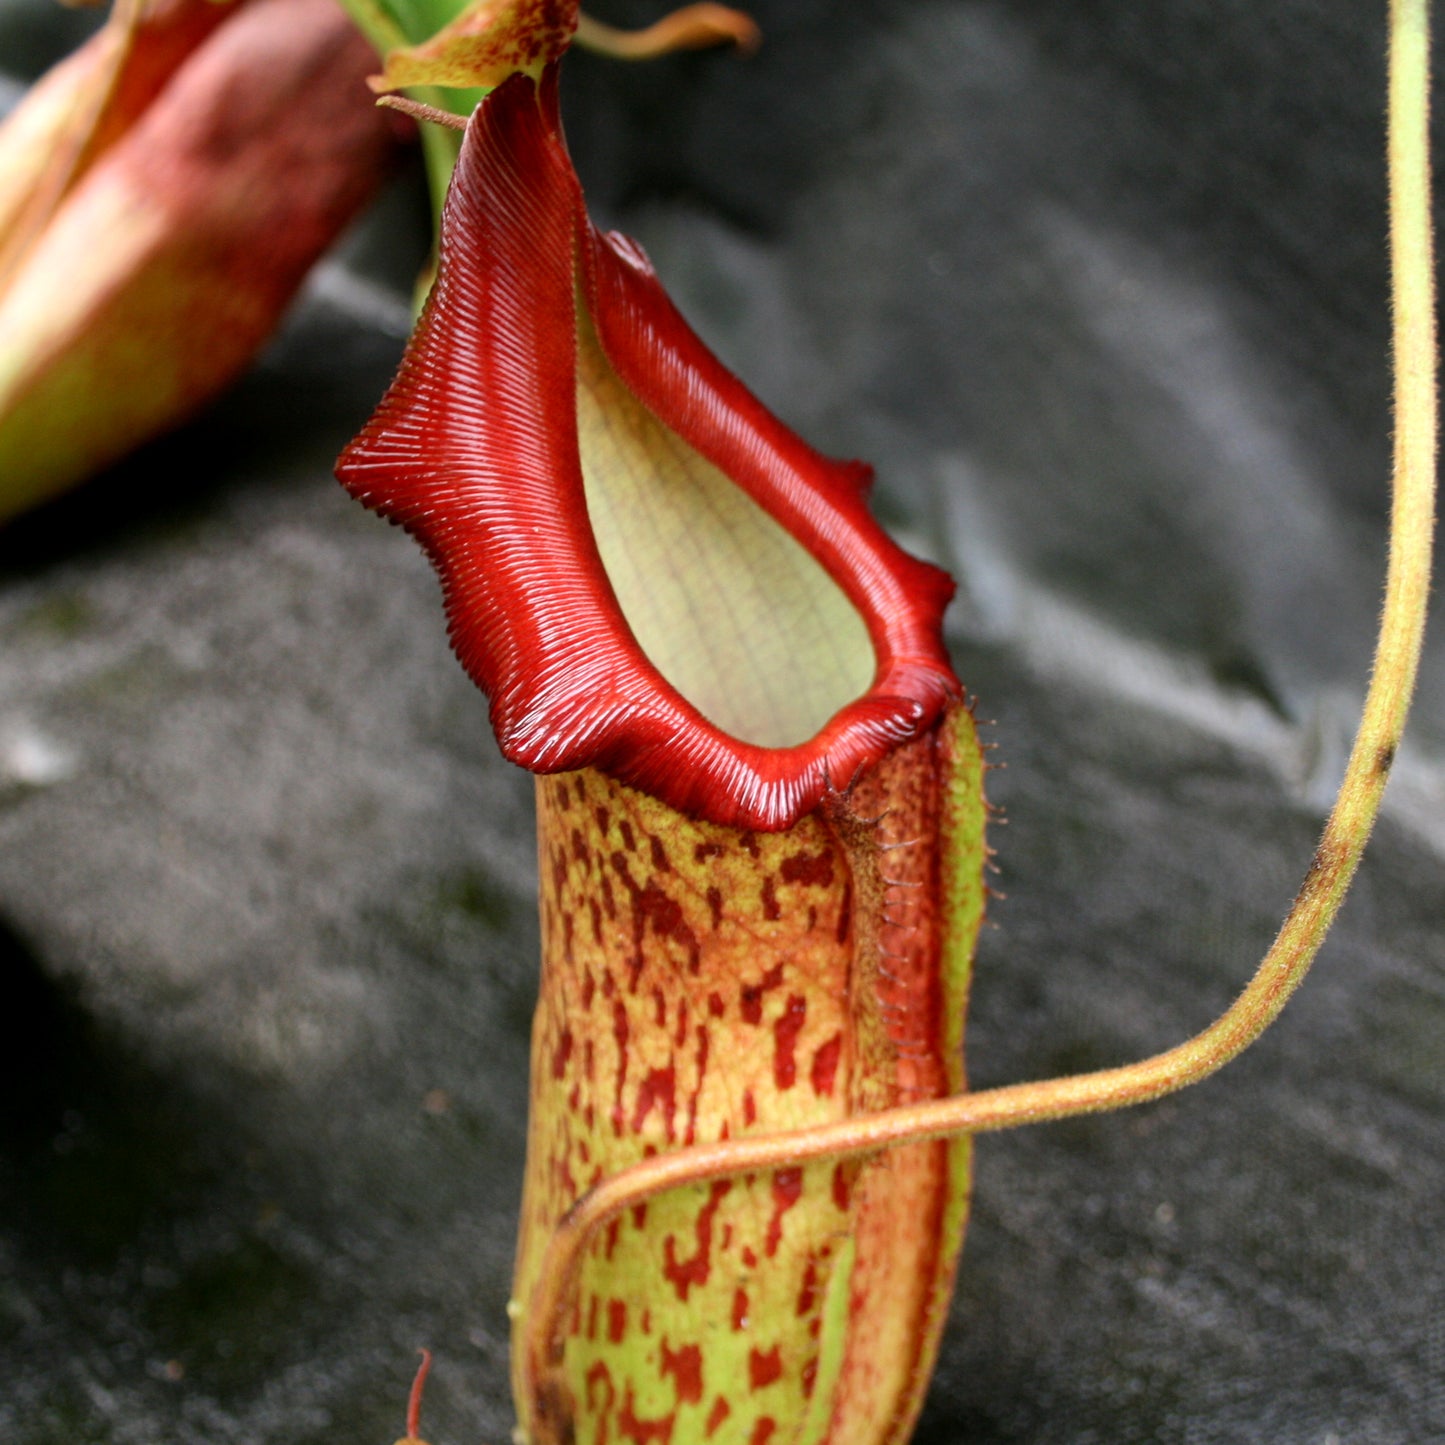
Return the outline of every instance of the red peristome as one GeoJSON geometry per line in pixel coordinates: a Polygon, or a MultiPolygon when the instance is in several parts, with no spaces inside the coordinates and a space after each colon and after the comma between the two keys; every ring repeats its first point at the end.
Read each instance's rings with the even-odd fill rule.
{"type": "Polygon", "coordinates": [[[636,243],[592,227],[560,132],[554,64],[539,86],[517,74],[492,92],[471,120],[444,213],[438,279],[395,383],[338,464],[338,476],[356,497],[415,534],[443,578],[453,646],[467,671],[491,698],[492,720],[505,755],[537,773],[596,767],[682,811],[715,823],[775,831],[789,826],[830,790],[846,789],[861,770],[930,725],[959,690],[941,642],[941,614],[953,590],[946,574],[901,552],[866,509],[867,467],[823,458],[768,412],[708,351],[671,304],[636,243]],[[577,298],[580,290],[608,363],[658,420],[726,474],[813,555],[864,618],[877,661],[874,683],[801,746],[769,748],[742,742],[706,720],[651,664],[632,635],[606,575],[588,519],[577,437],[577,298]]]}

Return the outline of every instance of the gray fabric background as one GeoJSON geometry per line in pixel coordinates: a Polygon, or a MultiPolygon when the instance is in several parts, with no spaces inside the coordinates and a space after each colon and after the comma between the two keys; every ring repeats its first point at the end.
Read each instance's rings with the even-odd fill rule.
{"type": "MultiPolygon", "coordinates": [[[[878,464],[877,508],[901,538],[960,577],[949,637],[997,746],[1001,888],[979,961],[968,1061],[981,1086],[1121,1061],[1174,1042],[1209,1021],[1248,975],[1300,880],[1346,749],[1378,595],[1389,448],[1381,152],[1383,6],[1347,0],[899,0],[871,5],[770,0],[758,57],[693,56],[639,69],[575,58],[565,79],[573,146],[599,217],[639,235],[694,323],[770,404],[819,445],[878,464]]],[[[329,460],[376,399],[397,357],[426,222],[412,176],[316,281],[255,374],[207,417],[0,538],[0,1434],[9,1445],[391,1442],[420,1343],[438,1351],[423,1431],[437,1445],[508,1439],[505,1318],[536,950],[529,780],[498,760],[482,704],[445,650],[435,583],[413,544],[350,503],[329,478],[329,460]]],[[[987,1138],[954,1315],[918,1440],[934,1445],[1445,1441],[1441,1228],[1445,1215],[1445,632],[1437,616],[1417,712],[1372,849],[1336,935],[1274,1034],[1199,1090],[1135,1113],[987,1138]]],[[[0,68],[32,75],[86,22],[41,0],[0,0],[0,68]]],[[[604,17],[648,19],[659,7],[617,2],[604,17]]]]}

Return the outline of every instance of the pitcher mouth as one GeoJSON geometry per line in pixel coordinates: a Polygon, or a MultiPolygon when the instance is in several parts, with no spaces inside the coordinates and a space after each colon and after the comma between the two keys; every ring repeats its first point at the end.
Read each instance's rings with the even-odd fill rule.
{"type": "Polygon", "coordinates": [[[397,377],[372,419],[341,456],[337,475],[357,498],[414,533],[443,579],[453,648],[490,699],[493,725],[506,756],[538,773],[595,766],[695,817],[770,831],[786,827],[887,752],[929,726],[960,691],[941,641],[941,614],[954,589],[947,575],[899,550],[867,512],[868,467],[823,458],[768,412],[709,352],[669,301],[640,246],[592,226],[561,134],[554,62],[539,83],[520,73],[495,88],[471,118],[444,214],[437,281],[397,377]]]}

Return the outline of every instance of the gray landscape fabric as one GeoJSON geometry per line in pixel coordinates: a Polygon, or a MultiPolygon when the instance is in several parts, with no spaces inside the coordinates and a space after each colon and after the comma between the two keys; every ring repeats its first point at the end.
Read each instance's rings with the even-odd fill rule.
{"type": "MultiPolygon", "coordinates": [[[[1383,162],[1383,6],[1350,0],[898,0],[873,5],[763,0],[758,55],[695,54],[640,68],[573,56],[563,77],[570,138],[596,217],[639,237],[696,328],[775,410],[822,448],[877,464],[876,509],[901,540],[959,577],[948,637],[991,740],[1000,891],[980,951],[967,1050],[975,1086],[1115,1064],[1172,1044],[1210,1021],[1249,975],[1300,882],[1341,767],[1366,674],[1382,573],[1390,438],[1383,162]]],[[[531,781],[498,758],[481,699],[447,653],[436,582],[417,547],[344,496],[329,465],[380,395],[400,352],[428,226],[419,173],[408,174],[314,280],[250,378],[208,414],[0,538],[0,1437],[10,1445],[391,1445],[421,1344],[438,1352],[422,1423],[433,1445],[509,1439],[506,1318],[537,951],[531,781]]],[[[1415,715],[1372,847],[1335,935],[1274,1033],[1218,1079],[1149,1109],[983,1139],[959,1290],[918,1439],[924,1445],[1396,1444],[1445,1440],[1441,1227],[1445,1214],[1445,620],[1436,615],[1415,715]]],[[[93,21],[38,0],[0,0],[5,102],[93,21]]],[[[660,6],[613,3],[600,17],[640,23],[660,6]]]]}

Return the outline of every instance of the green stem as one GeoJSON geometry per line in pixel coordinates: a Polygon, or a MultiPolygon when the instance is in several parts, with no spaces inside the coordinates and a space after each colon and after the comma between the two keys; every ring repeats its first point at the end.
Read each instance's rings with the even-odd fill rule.
{"type": "MultiPolygon", "coordinates": [[[[446,1],[433,6],[408,5],[386,0],[339,0],[344,9],[383,61],[390,52],[428,39],[461,11],[463,5],[446,1]]],[[[434,231],[439,227],[439,217],[460,146],[459,136],[433,125],[421,125],[420,138],[433,211],[434,231]]],[[[422,103],[467,119],[482,93],[478,90],[429,86],[410,87],[408,94],[422,103]]]]}
{"type": "Polygon", "coordinates": [[[1404,726],[1418,666],[1429,592],[1436,452],[1436,355],[1428,129],[1428,0],[1391,0],[1388,116],[1395,420],[1392,521],[1384,605],[1373,673],[1346,774],[1304,882],[1272,946],[1240,997],[1214,1025],[1175,1048],[1134,1064],[1076,1076],[1019,1084],[865,1115],[820,1127],[691,1147],[642,1161],[602,1181],[573,1205],[553,1235],[528,1312],[525,1337],[529,1371],[535,1381],[561,1362],[563,1318],[591,1240],[617,1215],[669,1189],[820,1160],[872,1154],[887,1148],[965,1133],[992,1131],[1147,1102],[1201,1080],[1231,1061],[1273,1022],[1306,973],[1343,900],[1371,831],[1404,726]]]}
{"type": "MultiPolygon", "coordinates": [[[[440,232],[440,216],[460,148],[461,136],[454,131],[432,124],[422,124],[419,129],[433,214],[434,236],[440,232]]],[[[471,101],[464,110],[459,108],[458,99],[460,92],[436,87],[412,87],[407,93],[424,103],[460,116],[464,121],[470,113],[474,103],[473,92],[465,92],[466,98],[471,101]]]]}

